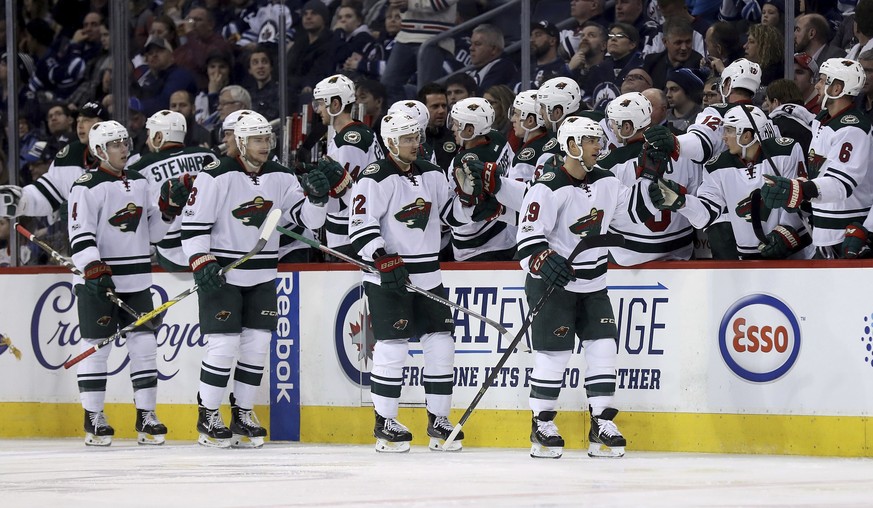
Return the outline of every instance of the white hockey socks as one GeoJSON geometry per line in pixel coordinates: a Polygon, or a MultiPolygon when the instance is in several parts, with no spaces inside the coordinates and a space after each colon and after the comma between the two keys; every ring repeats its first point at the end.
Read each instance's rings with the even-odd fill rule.
{"type": "Polygon", "coordinates": [[[531,376],[531,388],[529,398],[530,407],[535,416],[544,411],[554,411],[561,388],[566,367],[572,355],[572,351],[535,351],[534,356],[534,366],[531,376]]]}
{"type": "Polygon", "coordinates": [[[256,392],[261,383],[272,334],[269,330],[243,328],[239,346],[239,355],[234,372],[234,378],[233,393],[238,406],[245,409],[252,409],[254,404],[256,392]]]}
{"type": "Polygon", "coordinates": [[[371,395],[376,413],[385,418],[393,419],[397,417],[400,396],[403,382],[402,373],[408,352],[408,339],[395,339],[393,340],[380,340],[375,343],[373,358],[373,367],[370,374],[371,378],[371,395]]]}
{"type": "Polygon", "coordinates": [[[586,363],[585,378],[584,383],[589,404],[592,410],[592,416],[599,416],[605,408],[611,407],[614,397],[616,381],[617,344],[614,338],[587,341],[583,344],[586,363]]]}
{"type": "MultiPolygon", "coordinates": [[[[102,412],[104,408],[105,395],[106,389],[108,357],[112,348],[112,344],[100,349],[80,362],[77,367],[77,379],[81,402],[84,409],[93,413],[102,412]]],[[[83,339],[80,343],[80,351],[85,351],[102,339],[83,339]]]]}
{"type": "Polygon", "coordinates": [[[136,332],[128,334],[126,343],[130,360],[130,376],[133,388],[135,405],[137,409],[154,411],[156,407],[157,385],[157,374],[156,355],[157,347],[154,332],[136,332]]]}
{"type": "Polygon", "coordinates": [[[208,334],[204,336],[207,341],[207,352],[201,364],[199,391],[202,406],[209,409],[217,409],[220,405],[230,377],[231,370],[237,350],[240,336],[236,334],[208,334]]]}
{"type": "Polygon", "coordinates": [[[447,332],[423,334],[421,338],[424,360],[424,369],[422,375],[422,382],[426,396],[426,406],[428,411],[434,415],[444,417],[448,416],[451,406],[453,383],[453,366],[455,346],[452,336],[447,332]]]}

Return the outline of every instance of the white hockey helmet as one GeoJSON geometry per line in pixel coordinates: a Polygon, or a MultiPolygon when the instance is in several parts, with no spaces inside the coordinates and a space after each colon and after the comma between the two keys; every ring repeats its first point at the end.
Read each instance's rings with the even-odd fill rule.
{"type": "Polygon", "coordinates": [[[247,141],[249,137],[267,135],[271,136],[270,145],[271,150],[275,148],[276,144],[276,139],[269,121],[262,115],[256,112],[250,112],[250,113],[239,117],[234,128],[234,134],[237,145],[241,155],[245,157],[246,151],[247,141]]]}
{"type": "Polygon", "coordinates": [[[427,107],[419,101],[415,100],[404,100],[396,102],[388,109],[387,114],[390,115],[398,113],[405,113],[416,120],[423,134],[428,125],[430,117],[427,107]]]}
{"type": "Polygon", "coordinates": [[[167,110],[161,110],[148,118],[146,122],[146,128],[148,132],[148,138],[157,149],[161,146],[154,144],[154,136],[158,133],[162,133],[162,140],[161,145],[165,143],[183,143],[187,132],[187,121],[184,116],[180,113],[167,110]]]}
{"type": "Polygon", "coordinates": [[[537,101],[537,91],[533,90],[518,92],[514,100],[509,113],[510,118],[517,111],[522,122],[527,119],[530,115],[534,115],[536,120],[536,126],[541,127],[545,124],[539,110],[539,105],[537,101]]]}
{"type": "Polygon", "coordinates": [[[722,96],[724,102],[728,102],[727,98],[731,91],[738,88],[747,90],[753,94],[757,91],[761,84],[762,72],[760,65],[744,58],[741,58],[736,60],[722,70],[719,91],[722,96]],[[725,86],[730,79],[730,88],[725,86]]]}
{"type": "Polygon", "coordinates": [[[724,126],[734,128],[737,143],[742,149],[742,157],[746,158],[746,150],[755,142],[774,137],[775,133],[772,123],[764,112],[757,107],[749,105],[739,105],[728,110],[723,119],[724,126]],[[747,129],[752,130],[753,134],[752,140],[744,145],[741,140],[742,136],[747,129]]]}
{"type": "Polygon", "coordinates": [[[227,115],[224,120],[222,124],[222,131],[234,131],[237,123],[240,117],[246,115],[250,114],[254,112],[253,110],[245,109],[240,109],[242,110],[237,110],[227,115]]]}
{"type": "Polygon", "coordinates": [[[604,132],[599,123],[589,118],[576,116],[572,116],[565,119],[559,128],[557,134],[557,138],[561,149],[567,156],[582,161],[582,152],[581,150],[583,139],[587,137],[596,138],[599,142],[603,138],[604,132]],[[568,141],[572,138],[580,151],[578,156],[574,156],[569,150],[568,141]]]}
{"type": "MultiPolygon", "coordinates": [[[[477,97],[470,97],[459,101],[453,105],[449,116],[450,126],[452,122],[457,122],[459,131],[463,130],[467,125],[473,125],[473,136],[481,136],[487,134],[491,130],[495,117],[495,113],[493,107],[486,99],[477,97]]],[[[461,138],[468,141],[468,138],[461,138]]]]}
{"type": "Polygon", "coordinates": [[[624,140],[631,136],[623,137],[620,132],[621,127],[625,121],[631,122],[634,132],[635,133],[649,126],[651,122],[651,117],[653,110],[651,103],[642,93],[636,92],[631,92],[621,95],[610,101],[606,108],[606,112],[610,127],[614,129],[617,136],[624,140]]]}
{"type": "Polygon", "coordinates": [[[575,113],[581,107],[582,93],[580,87],[574,80],[564,77],[557,77],[549,80],[542,84],[536,93],[537,107],[545,106],[548,117],[543,119],[546,124],[550,124],[554,131],[556,124],[568,116],[575,113]],[[554,108],[558,106],[562,106],[562,116],[555,122],[551,122],[551,116],[554,108]]]}
{"type": "Polygon", "coordinates": [[[355,103],[356,99],[356,92],[354,82],[346,76],[339,74],[328,77],[320,81],[315,87],[313,91],[313,97],[317,100],[323,100],[327,106],[328,114],[333,117],[339,115],[347,106],[355,103]],[[341,110],[335,114],[330,111],[329,104],[334,97],[338,97],[342,104],[341,110]]]}
{"type": "Polygon", "coordinates": [[[89,149],[92,154],[102,161],[107,161],[107,144],[113,141],[119,140],[123,140],[128,143],[130,142],[129,134],[126,128],[118,122],[113,120],[97,122],[92,126],[89,132],[89,149]]]}
{"type": "Polygon", "coordinates": [[[830,58],[823,63],[819,70],[819,74],[825,77],[825,85],[824,94],[822,100],[822,106],[824,109],[827,99],[835,99],[845,95],[852,96],[856,96],[860,94],[866,82],[866,74],[859,62],[843,58],[830,58]],[[828,89],[835,80],[840,80],[843,84],[843,89],[841,93],[835,97],[828,94],[828,89]]]}
{"type": "Polygon", "coordinates": [[[420,131],[420,126],[417,120],[402,111],[397,113],[389,114],[382,118],[380,130],[380,134],[384,144],[393,156],[398,157],[399,152],[392,151],[389,144],[389,140],[395,147],[399,147],[401,137],[412,134],[418,134],[420,131]]]}

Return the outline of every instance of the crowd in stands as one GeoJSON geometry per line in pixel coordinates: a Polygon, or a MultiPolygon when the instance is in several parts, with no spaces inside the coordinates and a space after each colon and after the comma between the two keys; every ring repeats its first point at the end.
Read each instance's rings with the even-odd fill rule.
{"type": "MultiPolygon", "coordinates": [[[[130,112],[128,126],[136,152],[146,153],[145,119],[165,108],[182,113],[189,122],[186,143],[220,150],[222,121],[235,110],[252,109],[273,120],[310,107],[314,85],[326,77],[339,72],[354,80],[363,120],[377,131],[380,119],[394,101],[417,97],[430,111],[429,135],[445,135],[447,113],[459,99],[484,96],[496,110],[493,128],[505,134],[515,149],[522,143],[513,133],[508,114],[516,94],[556,77],[567,77],[579,83],[586,108],[602,112],[617,95],[654,88],[663,91],[664,124],[677,134],[684,133],[704,106],[721,102],[718,74],[739,57],[758,63],[764,75],[753,102],[767,112],[789,103],[801,109],[781,131],[809,147],[811,119],[823,104],[815,89],[820,64],[832,57],[848,57],[860,62],[869,78],[856,104],[866,114],[873,110],[873,0],[797,1],[794,20],[785,18],[785,0],[532,0],[531,82],[522,87],[519,52],[507,53],[504,48],[519,39],[518,17],[505,15],[423,49],[425,68],[416,68],[422,44],[435,35],[502,4],[494,0],[130,0],[129,55],[130,112]],[[794,35],[794,75],[784,75],[785,33],[794,35]],[[279,13],[284,13],[288,29],[280,34],[279,13]],[[277,67],[279,51],[285,52],[286,69],[277,67]],[[280,111],[280,95],[286,93],[288,111],[280,111]],[[287,90],[280,90],[279,74],[285,73],[287,90]]],[[[111,114],[114,106],[111,93],[112,67],[109,24],[110,0],[22,0],[19,11],[17,48],[7,48],[4,35],[0,63],[0,115],[5,127],[7,100],[19,101],[18,136],[6,132],[1,147],[18,138],[20,159],[12,162],[0,153],[0,184],[8,183],[11,173],[17,172],[19,186],[31,183],[44,173],[56,154],[76,136],[77,118],[84,103],[98,102],[111,114]],[[19,83],[15,89],[7,89],[7,69],[12,61],[17,64],[19,83]]],[[[452,151],[435,153],[443,168],[450,162],[452,151]]],[[[23,262],[44,263],[46,257],[35,251],[23,262]]],[[[304,148],[312,147],[321,133],[316,125],[304,148]]],[[[43,234],[52,235],[51,219],[37,225],[43,234]]],[[[0,235],[9,229],[0,221],[0,235]]]]}

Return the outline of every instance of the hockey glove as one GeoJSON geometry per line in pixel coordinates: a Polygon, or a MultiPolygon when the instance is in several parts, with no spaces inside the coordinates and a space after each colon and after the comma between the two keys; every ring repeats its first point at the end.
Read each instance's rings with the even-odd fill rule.
{"type": "Polygon", "coordinates": [[[85,266],[84,274],[85,284],[85,289],[90,295],[109,302],[107,292],[116,289],[111,277],[112,273],[111,268],[103,262],[98,260],[92,262],[85,266]]]}
{"type": "Polygon", "coordinates": [[[670,157],[676,159],[679,154],[679,144],[677,138],[667,127],[660,125],[655,125],[645,130],[644,133],[645,140],[650,144],[655,152],[659,152],[664,159],[670,157]]]}
{"type": "Polygon", "coordinates": [[[14,185],[2,185],[0,188],[0,216],[9,217],[14,217],[18,216],[18,209],[20,205],[22,197],[22,188],[14,185]]]}
{"type": "Polygon", "coordinates": [[[664,175],[667,168],[668,161],[664,158],[664,154],[654,149],[650,145],[645,145],[638,159],[637,172],[637,178],[641,177],[649,180],[655,182],[664,175]]]}
{"type": "Polygon", "coordinates": [[[764,205],[772,209],[783,208],[790,212],[796,212],[804,200],[803,183],[807,181],[801,178],[797,179],[789,179],[781,176],[763,175],[766,180],[767,180],[761,189],[761,194],[764,205]]]}
{"type": "Polygon", "coordinates": [[[184,206],[193,188],[194,176],[187,173],[178,178],[172,178],[168,180],[162,185],[160,190],[159,207],[162,213],[172,217],[180,216],[184,206]]]}
{"type": "Polygon", "coordinates": [[[501,173],[496,163],[492,162],[488,162],[484,163],[479,160],[471,160],[465,163],[475,179],[479,180],[483,192],[494,195],[499,191],[501,183],[500,179],[501,173]]]}
{"type": "Polygon", "coordinates": [[[374,254],[374,265],[380,274],[381,280],[381,286],[386,289],[397,289],[405,287],[409,279],[409,273],[404,264],[402,257],[397,254],[387,254],[384,249],[378,249],[374,254]]]}
{"type": "Polygon", "coordinates": [[[766,235],[766,242],[762,243],[757,247],[762,257],[768,259],[785,259],[799,247],[801,242],[800,237],[796,230],[790,226],[777,225],[771,232],[766,235]]]}
{"type": "Polygon", "coordinates": [[[319,161],[317,169],[327,177],[330,187],[330,197],[336,197],[342,196],[348,187],[353,183],[352,178],[348,171],[336,161],[326,158],[319,161]]]}
{"type": "Polygon", "coordinates": [[[211,293],[221,288],[226,282],[224,275],[220,273],[221,267],[214,255],[210,254],[198,254],[193,256],[189,260],[189,264],[193,273],[195,282],[200,290],[204,293],[211,293]]]}
{"type": "Polygon", "coordinates": [[[853,223],[846,227],[845,234],[841,249],[843,258],[852,259],[868,257],[871,251],[870,244],[870,238],[869,233],[860,223],[853,223]]]}
{"type": "Polygon", "coordinates": [[[468,206],[475,206],[482,202],[483,194],[481,175],[475,175],[473,169],[469,166],[469,161],[454,167],[453,174],[456,186],[456,190],[463,205],[468,206]]]}
{"type": "Polygon", "coordinates": [[[475,222],[490,222],[500,217],[505,210],[505,207],[493,196],[486,196],[475,208],[472,214],[472,220],[475,222]]]}
{"type": "Polygon", "coordinates": [[[576,280],[572,267],[566,259],[551,249],[547,249],[531,256],[529,263],[530,274],[539,275],[547,285],[555,285],[559,287],[564,287],[571,281],[576,280]]]}
{"type": "Polygon", "coordinates": [[[302,176],[300,180],[304,193],[312,204],[322,206],[329,201],[330,185],[328,178],[320,171],[314,170],[302,176]]]}
{"type": "Polygon", "coordinates": [[[648,189],[650,197],[653,203],[658,209],[663,210],[677,211],[685,205],[687,191],[685,187],[671,180],[665,179],[660,179],[656,182],[651,182],[648,189]]]}

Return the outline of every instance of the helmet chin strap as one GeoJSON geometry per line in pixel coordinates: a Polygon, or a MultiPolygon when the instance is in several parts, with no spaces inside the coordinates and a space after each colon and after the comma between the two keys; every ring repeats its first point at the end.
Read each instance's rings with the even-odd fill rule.
{"type": "Polygon", "coordinates": [[[835,96],[831,96],[828,91],[834,81],[833,78],[828,77],[830,78],[829,83],[826,79],[826,85],[824,89],[824,93],[822,97],[821,108],[827,109],[826,103],[828,99],[837,99],[845,95],[845,91],[842,91],[839,95],[835,96]]]}

